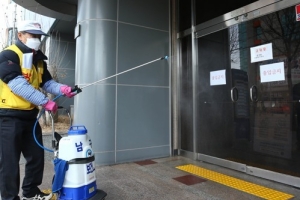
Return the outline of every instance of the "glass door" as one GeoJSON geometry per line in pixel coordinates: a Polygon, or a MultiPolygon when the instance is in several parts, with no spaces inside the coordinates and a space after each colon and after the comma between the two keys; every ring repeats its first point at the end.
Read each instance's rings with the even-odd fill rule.
{"type": "Polygon", "coordinates": [[[198,107],[197,111],[198,115],[197,133],[197,152],[208,155],[223,158],[229,157],[228,150],[232,145],[232,135],[234,131],[234,102],[239,99],[232,97],[233,93],[236,93],[231,83],[230,53],[228,48],[229,44],[228,35],[228,30],[222,30],[197,39],[198,41],[198,78],[196,87],[197,89],[197,103],[198,107]]]}
{"type": "Polygon", "coordinates": [[[234,25],[210,34],[198,38],[198,60],[197,101],[197,153],[245,164],[251,166],[294,176],[300,177],[300,70],[300,22],[296,21],[295,5],[258,18],[234,25]]]}

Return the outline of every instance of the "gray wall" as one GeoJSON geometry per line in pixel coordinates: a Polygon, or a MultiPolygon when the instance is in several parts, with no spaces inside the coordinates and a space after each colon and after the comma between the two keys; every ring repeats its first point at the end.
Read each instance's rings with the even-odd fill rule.
{"type": "MultiPolygon", "coordinates": [[[[85,125],[92,140],[97,164],[108,164],[162,157],[170,155],[169,104],[169,64],[167,60],[158,61],[108,80],[84,88],[82,93],[75,98],[74,111],[74,125],[85,125]]],[[[169,0],[97,0],[78,0],[78,15],[77,22],[80,26],[80,35],[76,40],[76,69],[75,82],[82,87],[86,85],[123,71],[148,62],[169,54],[169,0]]]]}

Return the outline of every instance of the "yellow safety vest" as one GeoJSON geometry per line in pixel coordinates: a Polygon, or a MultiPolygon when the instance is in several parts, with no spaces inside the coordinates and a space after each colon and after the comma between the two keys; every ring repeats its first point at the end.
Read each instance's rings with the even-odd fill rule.
{"type": "MultiPolygon", "coordinates": [[[[21,97],[17,95],[15,95],[7,85],[7,84],[0,80],[0,108],[14,109],[25,110],[31,110],[37,106],[35,105],[21,97]]],[[[23,53],[16,45],[12,45],[8,47],[7,46],[6,50],[11,50],[15,52],[18,55],[20,62],[19,64],[21,67],[22,74],[27,81],[36,89],[38,89],[41,82],[42,82],[43,68],[43,61],[38,61],[37,66],[37,68],[32,64],[31,68],[25,68],[23,65],[23,53]]]]}

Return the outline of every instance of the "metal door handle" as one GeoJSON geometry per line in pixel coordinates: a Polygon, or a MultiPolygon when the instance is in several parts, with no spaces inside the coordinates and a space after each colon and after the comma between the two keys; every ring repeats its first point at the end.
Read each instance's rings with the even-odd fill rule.
{"type": "Polygon", "coordinates": [[[254,84],[250,89],[250,98],[252,102],[257,102],[258,98],[257,97],[257,88],[254,84]],[[254,93],[255,95],[256,96],[253,95],[254,93]]]}
{"type": "Polygon", "coordinates": [[[234,88],[231,88],[231,98],[232,102],[236,102],[238,99],[238,89],[236,87],[232,87],[234,88]]]}

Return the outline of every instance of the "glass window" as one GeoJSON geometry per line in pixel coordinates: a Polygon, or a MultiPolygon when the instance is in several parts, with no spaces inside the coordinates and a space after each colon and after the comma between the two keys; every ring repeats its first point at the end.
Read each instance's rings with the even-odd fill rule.
{"type": "Polygon", "coordinates": [[[179,7],[179,14],[178,18],[179,24],[179,28],[178,32],[184,31],[185,30],[191,28],[191,0],[179,0],[178,9],[179,7]]]}
{"type": "Polygon", "coordinates": [[[189,151],[193,151],[193,95],[192,72],[192,48],[191,37],[185,37],[181,39],[181,50],[182,54],[181,61],[182,65],[181,66],[181,96],[180,100],[181,126],[181,149],[189,151]]]}
{"type": "Polygon", "coordinates": [[[204,22],[232,11],[257,1],[258,0],[235,0],[217,1],[219,2],[213,1],[205,1],[205,4],[203,0],[196,0],[196,24],[200,24],[204,22]]]}

